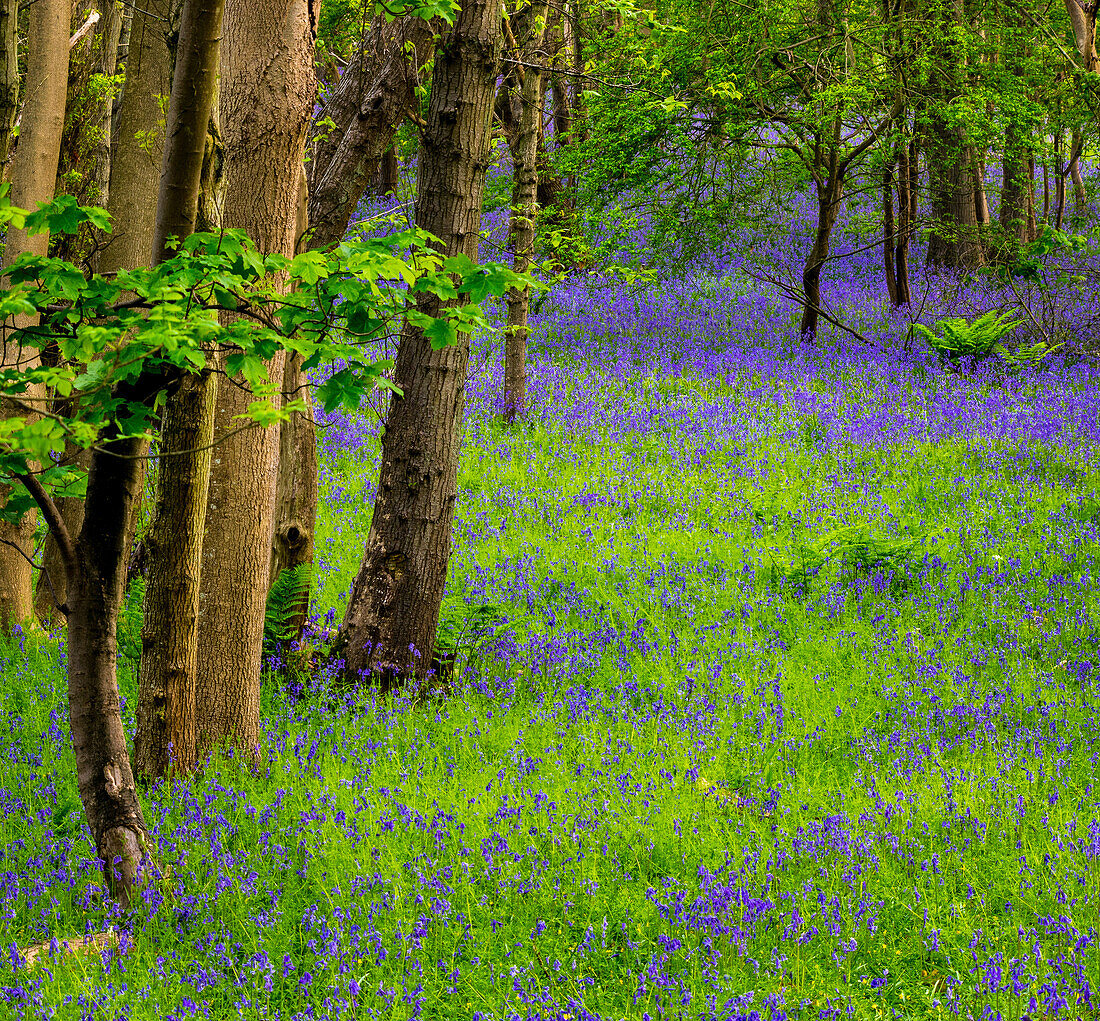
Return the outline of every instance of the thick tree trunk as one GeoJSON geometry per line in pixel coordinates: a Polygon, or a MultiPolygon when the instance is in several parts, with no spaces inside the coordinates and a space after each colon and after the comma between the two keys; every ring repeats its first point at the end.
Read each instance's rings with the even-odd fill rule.
{"type": "Polygon", "coordinates": [[[164,119],[160,98],[171,94],[170,57],[164,34],[170,6],[169,0],[149,0],[133,13],[130,46],[126,66],[126,85],[118,115],[118,132],[111,151],[111,172],[107,207],[113,216],[112,233],[106,246],[100,254],[100,271],[105,273],[147,265],[152,254],[159,183],[164,155],[164,119]]]}
{"type": "MultiPolygon", "coordinates": [[[[253,760],[259,747],[259,706],[264,610],[270,572],[274,504],[279,458],[279,431],[273,427],[233,432],[254,396],[241,381],[226,380],[217,390],[214,431],[220,439],[211,473],[203,557],[197,702],[200,752],[222,744],[253,760]]],[[[224,225],[245,228],[262,252],[294,254],[300,177],[305,140],[316,88],[313,64],[317,9],[309,0],[229,0],[226,8],[220,106],[225,158],[224,225]]],[[[274,378],[282,378],[283,359],[280,354],[269,367],[274,378]]]]}
{"type": "MultiPolygon", "coordinates": [[[[37,0],[28,13],[27,59],[25,80],[28,84],[22,115],[19,142],[12,160],[10,199],[15,206],[30,209],[53,198],[64,120],[67,85],[70,8],[68,0],[37,0]]],[[[33,551],[36,515],[29,511],[18,524],[0,523],[0,626],[5,629],[35,621],[30,557],[33,551]]],[[[3,257],[6,266],[23,253],[46,255],[50,238],[45,233],[29,235],[8,225],[3,257]]],[[[24,348],[4,324],[0,367],[31,368],[39,362],[37,348],[24,348]]],[[[38,388],[24,395],[24,407],[16,408],[0,405],[5,414],[13,413],[29,418],[28,409],[40,408],[47,395],[38,388]]],[[[30,325],[32,320],[19,316],[14,324],[17,328],[30,325]]],[[[8,487],[0,487],[0,503],[6,499],[8,487]]]]}
{"type": "Polygon", "coordinates": [[[18,64],[18,0],[0,0],[0,166],[7,165],[15,121],[18,113],[20,80],[18,64]]]}
{"type": "MultiPolygon", "coordinates": [[[[398,350],[395,381],[403,396],[392,398],[383,439],[380,479],[364,557],[333,651],[342,660],[345,677],[352,681],[377,677],[384,690],[411,674],[425,677],[431,663],[451,546],[462,413],[469,348],[465,335],[455,344],[436,352],[421,331],[406,323],[398,350]]],[[[446,256],[461,252],[477,259],[484,178],[487,166],[500,28],[500,8],[487,0],[469,0],[441,39],[433,71],[431,99],[418,162],[417,224],[440,239],[446,256]]],[[[430,315],[439,311],[438,298],[418,294],[417,305],[430,315]]]]}
{"type": "MultiPolygon", "coordinates": [[[[537,69],[545,30],[547,4],[532,2],[523,12],[522,20],[516,19],[517,28],[525,37],[517,41],[518,49],[516,57],[521,63],[515,67],[519,96],[517,126],[512,154],[514,170],[510,222],[510,232],[513,254],[513,268],[520,273],[528,271],[534,251],[538,175],[536,162],[541,115],[542,75],[537,69]]],[[[504,417],[510,424],[526,412],[526,370],[529,299],[529,287],[510,288],[506,295],[507,321],[505,330],[504,417]]]]}
{"type": "Polygon", "coordinates": [[[204,374],[184,376],[166,404],[161,435],[171,441],[171,450],[162,449],[155,515],[146,540],[147,573],[134,762],[135,774],[149,781],[167,776],[171,766],[178,775],[191,772],[197,764],[195,693],[198,647],[199,588],[210,469],[216,375],[204,374]]]}
{"type": "Polygon", "coordinates": [[[959,130],[948,125],[946,120],[937,115],[932,118],[928,139],[928,156],[933,226],[928,245],[927,261],[930,266],[948,269],[973,269],[984,262],[976,212],[974,184],[966,143],[959,130]]]}
{"type": "Polygon", "coordinates": [[[312,234],[309,244],[311,248],[327,248],[343,239],[358,203],[377,176],[385,154],[391,150],[396,129],[415,108],[420,69],[431,56],[435,26],[412,14],[389,21],[379,14],[371,24],[354,59],[347,66],[316,119],[317,124],[331,119],[336,128],[323,129],[313,140],[313,153],[309,166],[309,218],[312,234]]]}
{"type": "Polygon", "coordinates": [[[1010,120],[1006,130],[1002,175],[1002,188],[999,218],[1001,230],[1006,239],[1026,244],[1034,240],[1034,215],[1030,157],[1027,148],[1027,132],[1014,120],[1010,120]]]}

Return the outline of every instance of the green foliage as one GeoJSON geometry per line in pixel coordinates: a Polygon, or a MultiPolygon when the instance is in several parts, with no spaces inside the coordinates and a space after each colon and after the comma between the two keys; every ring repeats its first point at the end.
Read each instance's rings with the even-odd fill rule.
{"type": "Polygon", "coordinates": [[[1010,314],[991,310],[970,323],[964,318],[952,317],[940,320],[933,330],[919,323],[913,323],[913,331],[924,338],[932,349],[940,358],[954,360],[963,357],[984,358],[1004,350],[1001,341],[1021,324],[1022,320],[1013,320],[1010,314]]]}
{"type": "MultiPolygon", "coordinates": [[[[268,362],[280,349],[300,355],[306,372],[331,366],[331,377],[319,387],[318,398],[324,409],[353,408],[376,386],[389,386],[390,361],[378,356],[378,342],[393,333],[406,315],[440,347],[488,324],[477,301],[530,281],[505,267],[442,259],[430,234],[414,229],[384,238],[344,243],[329,252],[309,251],[296,256],[261,255],[241,230],[189,236],[173,256],[155,267],[121,271],[110,277],[87,275],[67,260],[23,254],[4,270],[7,286],[0,288],[0,317],[27,316],[33,324],[12,330],[7,341],[23,348],[23,359],[0,370],[0,393],[16,411],[0,421],[0,481],[24,475],[32,462],[45,466],[37,476],[47,491],[63,492],[79,484],[78,472],[57,462],[66,447],[91,448],[108,430],[113,437],[152,436],[165,389],[178,374],[202,371],[224,349],[228,373],[242,376],[257,394],[245,420],[267,426],[301,408],[303,401],[273,402],[279,383],[268,378],[268,362]],[[407,291],[429,291],[448,299],[437,316],[426,314],[407,303],[407,291]],[[64,398],[64,411],[51,404],[52,397],[64,398]]],[[[6,185],[0,195],[0,221],[34,232],[69,235],[90,224],[103,231],[110,226],[107,214],[64,195],[30,213],[11,206],[6,185]]],[[[12,520],[30,507],[30,495],[17,488],[0,512],[12,520]]]]}
{"type": "Polygon", "coordinates": [[[874,536],[864,524],[839,528],[812,542],[799,544],[792,559],[794,564],[784,572],[787,580],[805,587],[830,562],[851,573],[869,573],[876,570],[897,572],[910,562],[916,552],[925,545],[928,536],[891,538],[874,536]]]}
{"type": "Polygon", "coordinates": [[[263,640],[265,648],[271,648],[277,644],[289,641],[297,636],[298,622],[305,616],[312,580],[312,564],[305,563],[280,570],[268,593],[265,605],[264,617],[263,640]]]}

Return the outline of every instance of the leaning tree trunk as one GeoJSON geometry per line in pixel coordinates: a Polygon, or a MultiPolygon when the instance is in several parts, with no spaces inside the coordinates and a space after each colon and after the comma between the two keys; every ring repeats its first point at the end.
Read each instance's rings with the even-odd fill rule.
{"type": "MultiPolygon", "coordinates": [[[[28,88],[22,114],[19,142],[12,160],[10,197],[12,204],[29,210],[53,198],[62,136],[67,87],[70,8],[68,0],[37,0],[28,13],[26,81],[35,87],[28,88]]],[[[35,620],[31,562],[34,540],[36,515],[29,511],[17,525],[0,521],[0,628],[29,624],[35,620]]],[[[50,237],[44,233],[29,235],[9,225],[3,255],[4,265],[8,265],[24,252],[46,256],[50,237]]],[[[3,324],[0,358],[0,367],[30,368],[39,363],[39,354],[36,348],[24,348],[3,324]]],[[[40,387],[26,393],[20,408],[3,405],[3,413],[31,417],[41,408],[46,396],[40,387]]],[[[31,325],[32,318],[16,317],[15,328],[31,325]]],[[[8,487],[0,487],[0,503],[6,499],[8,487]]]]}
{"type": "Polygon", "coordinates": [[[1068,169],[1074,192],[1075,208],[1075,215],[1079,217],[1083,216],[1086,210],[1087,202],[1087,194],[1080,167],[1080,157],[1083,150],[1083,143],[1082,130],[1079,126],[1073,129],[1071,144],[1072,151],[1068,169]]]}
{"type": "Polygon", "coordinates": [[[336,127],[315,136],[309,168],[309,220],[312,233],[309,243],[311,248],[326,248],[341,241],[360,199],[378,175],[386,155],[391,150],[396,129],[416,107],[416,89],[419,83],[419,70],[431,56],[435,25],[411,14],[390,21],[380,14],[371,24],[354,59],[347,65],[321,110],[317,123],[331,121],[336,127]]]}
{"type": "MultiPolygon", "coordinates": [[[[437,351],[421,331],[406,322],[397,354],[395,382],[402,395],[392,397],[383,438],[380,477],[365,553],[334,648],[348,680],[379,678],[384,691],[408,675],[426,676],[431,664],[451,545],[463,403],[469,348],[464,333],[456,344],[437,351]]],[[[445,255],[463,253],[477,260],[483,186],[488,157],[500,27],[500,6],[485,0],[471,0],[462,7],[453,26],[442,35],[434,66],[430,102],[418,163],[417,225],[439,238],[445,255]]],[[[439,299],[422,294],[416,296],[417,306],[429,315],[439,313],[439,299]]]]}
{"type": "MultiPolygon", "coordinates": [[[[46,629],[52,629],[65,625],[65,614],[62,608],[67,605],[67,575],[61,552],[53,533],[48,532],[44,543],[41,566],[35,592],[35,612],[38,620],[46,629]]],[[[70,535],[77,535],[82,527],[84,514],[84,500],[82,496],[68,496],[57,500],[58,506],[70,535]]],[[[90,467],[91,451],[69,448],[65,452],[74,465],[85,471],[90,467]]]]}
{"type": "MultiPolygon", "coordinates": [[[[515,77],[519,85],[519,105],[515,143],[512,154],[514,167],[510,223],[514,270],[519,273],[527,273],[534,251],[538,177],[536,164],[541,114],[542,76],[538,68],[545,27],[546,3],[532,2],[523,13],[523,19],[518,23],[525,38],[517,41],[518,51],[515,77]]],[[[507,295],[507,322],[505,330],[504,417],[510,424],[526,412],[526,368],[530,287],[509,288],[507,295]]]]}
{"type": "MultiPolygon", "coordinates": [[[[218,445],[210,480],[201,583],[199,665],[196,697],[200,752],[222,744],[253,760],[259,748],[259,708],[264,610],[269,580],[275,494],[279,454],[278,429],[271,427],[238,431],[239,418],[255,398],[243,381],[226,380],[218,387],[214,425],[218,445]]],[[[262,252],[292,255],[295,247],[300,169],[316,84],[313,62],[317,9],[309,0],[229,0],[226,9],[220,99],[224,154],[224,226],[244,228],[262,252]]],[[[280,379],[284,360],[280,354],[268,370],[280,379]]]]}

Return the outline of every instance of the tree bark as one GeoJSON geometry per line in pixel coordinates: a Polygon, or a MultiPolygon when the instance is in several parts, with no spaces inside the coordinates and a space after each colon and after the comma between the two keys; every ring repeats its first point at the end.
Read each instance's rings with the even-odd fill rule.
{"type": "Polygon", "coordinates": [[[933,225],[928,246],[927,261],[930,266],[946,269],[972,269],[983,264],[984,258],[978,228],[973,177],[966,142],[960,130],[950,126],[942,116],[933,114],[927,144],[933,225]]]}
{"type": "Polygon", "coordinates": [[[893,199],[894,192],[893,165],[888,163],[884,168],[882,174],[883,218],[883,261],[886,287],[891,306],[895,308],[899,306],[897,281],[896,276],[895,249],[897,234],[895,223],[893,199]]]}
{"type": "Polygon", "coordinates": [[[148,832],[137,796],[122,722],[117,681],[117,621],[123,597],[130,511],[137,496],[140,458],[144,456],[144,442],[135,439],[115,440],[105,439],[93,457],[87,485],[84,522],[75,545],[76,565],[69,582],[70,611],[68,620],[67,657],[70,718],[80,797],[111,893],[125,906],[130,905],[139,876],[140,862],[148,847],[148,832]]]}
{"type": "Polygon", "coordinates": [[[107,207],[112,215],[112,232],[107,244],[100,254],[99,269],[104,273],[147,265],[152,255],[159,183],[164,155],[164,126],[161,100],[171,94],[170,57],[164,33],[169,13],[169,0],[149,0],[134,11],[126,70],[126,85],[118,115],[118,132],[111,151],[111,171],[107,207]]]}
{"type": "Polygon", "coordinates": [[[148,561],[133,768],[138,776],[149,781],[167,776],[170,768],[185,776],[198,764],[195,701],[198,642],[199,587],[210,469],[216,377],[205,373],[184,376],[166,404],[161,435],[171,441],[171,449],[162,451],[154,521],[145,543],[148,561]]]}
{"type": "MultiPolygon", "coordinates": [[[[67,604],[67,576],[62,555],[56,539],[52,532],[48,532],[43,547],[42,564],[35,591],[35,615],[46,630],[62,626],[66,623],[65,614],[58,608],[67,604]]],[[[84,515],[84,497],[62,497],[57,501],[59,509],[70,535],[79,535],[84,515]]],[[[90,465],[91,452],[73,449],[67,452],[78,466],[86,471],[90,465]]]]}
{"type": "Polygon", "coordinates": [[[813,343],[816,338],[819,321],[821,303],[820,282],[821,270],[829,255],[832,229],[835,225],[844,191],[844,179],[837,166],[837,157],[835,151],[831,155],[826,177],[817,180],[818,214],[814,241],[803,271],[803,290],[805,299],[799,333],[804,343],[813,343]]]}
{"type": "MultiPolygon", "coordinates": [[[[211,472],[201,581],[199,663],[196,698],[200,753],[221,744],[254,761],[259,747],[259,708],[264,610],[270,572],[274,506],[279,453],[279,431],[273,427],[234,431],[254,396],[245,384],[227,379],[217,390],[214,436],[221,437],[211,472]]],[[[308,0],[229,0],[226,8],[220,105],[225,159],[224,226],[245,228],[262,253],[294,254],[300,171],[316,85],[313,63],[317,8],[308,0]]],[[[281,378],[284,360],[280,354],[268,368],[274,378],[281,378]]]]}
{"type": "MultiPolygon", "coordinates": [[[[519,64],[515,66],[515,78],[519,95],[517,125],[513,150],[513,184],[510,214],[510,231],[514,270],[524,274],[531,264],[534,248],[538,177],[537,154],[541,115],[542,77],[538,67],[545,29],[547,7],[545,3],[531,2],[515,21],[524,38],[515,40],[519,64]]],[[[505,331],[504,418],[509,424],[526,413],[526,368],[530,287],[509,288],[506,296],[507,320],[505,331]]]]}
{"type": "Polygon", "coordinates": [[[1003,155],[1001,203],[999,213],[1000,227],[1005,238],[1011,241],[1027,244],[1034,240],[1034,215],[1030,157],[1027,140],[1029,132],[1013,118],[1007,125],[1003,155]]]}
{"type": "MultiPolygon", "coordinates": [[[[464,335],[453,345],[436,352],[420,330],[406,323],[398,349],[395,382],[403,395],[392,397],[383,438],[380,477],[365,553],[335,645],[334,655],[343,661],[344,676],[351,681],[378,679],[384,691],[412,674],[424,678],[431,664],[451,545],[463,403],[469,348],[464,335]]],[[[487,0],[469,0],[440,41],[433,71],[431,98],[418,161],[417,224],[441,239],[444,255],[463,253],[477,259],[484,180],[490,143],[490,124],[498,60],[500,8],[487,0]]],[[[439,311],[438,298],[417,294],[417,306],[429,315],[439,311]]]]}
{"type": "MultiPolygon", "coordinates": [[[[11,202],[27,210],[53,198],[59,159],[67,89],[70,10],[68,0],[39,0],[28,11],[26,86],[19,140],[11,165],[11,202]]],[[[30,558],[33,551],[36,515],[29,511],[17,525],[0,521],[0,627],[6,629],[35,622],[30,558]]],[[[29,235],[9,225],[3,255],[3,265],[9,265],[23,252],[46,256],[50,237],[44,233],[29,235]]],[[[36,348],[24,348],[4,323],[0,367],[32,368],[40,358],[36,348]]],[[[39,387],[25,394],[23,403],[40,406],[47,396],[39,387]]],[[[28,415],[24,409],[7,408],[6,403],[0,407],[4,414],[28,415]]],[[[14,327],[30,326],[32,319],[17,316],[14,327]]],[[[0,502],[6,500],[9,487],[0,487],[0,502]]]]}
{"type": "Polygon", "coordinates": [[[1075,209],[1075,215],[1079,217],[1084,215],[1087,205],[1087,194],[1080,167],[1080,158],[1083,148],[1082,129],[1074,128],[1071,141],[1072,151],[1069,167],[1069,172],[1074,191],[1075,209]]]}
{"type": "Polygon", "coordinates": [[[915,172],[916,148],[907,147],[903,138],[897,146],[896,157],[898,172],[897,188],[898,202],[897,234],[894,247],[894,276],[897,292],[896,303],[897,307],[909,305],[911,298],[908,263],[908,250],[917,209],[915,172]]]}
{"type": "Polygon", "coordinates": [[[0,166],[7,164],[19,105],[18,31],[18,0],[0,0],[0,166]]]}
{"type": "Polygon", "coordinates": [[[386,152],[391,150],[396,129],[416,107],[415,90],[419,80],[419,70],[431,57],[435,26],[412,14],[389,21],[380,15],[372,22],[353,61],[345,69],[316,120],[319,125],[329,120],[336,126],[319,129],[312,142],[313,154],[309,165],[309,218],[312,234],[309,244],[311,248],[328,248],[344,237],[359,201],[377,175],[386,152]]]}

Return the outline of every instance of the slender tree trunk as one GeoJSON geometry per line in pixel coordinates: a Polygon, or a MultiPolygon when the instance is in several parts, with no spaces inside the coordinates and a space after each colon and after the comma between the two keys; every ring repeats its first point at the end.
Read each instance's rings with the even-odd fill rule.
{"type": "MultiPolygon", "coordinates": [[[[10,201],[21,208],[34,209],[37,203],[52,200],[58,166],[67,88],[70,11],[68,0],[38,0],[28,11],[26,85],[19,142],[12,160],[10,201]]],[[[18,524],[0,523],[0,627],[6,628],[35,622],[30,558],[33,551],[36,515],[29,511],[18,524]]],[[[9,225],[3,255],[4,265],[9,265],[23,252],[46,256],[50,237],[44,234],[29,235],[9,225]]],[[[0,367],[30,368],[39,363],[39,354],[36,348],[24,348],[4,323],[0,367]]],[[[42,407],[47,395],[38,387],[24,394],[23,407],[0,406],[5,414],[18,414],[26,418],[42,407]]],[[[32,319],[18,316],[13,325],[17,328],[31,325],[32,319]]],[[[7,499],[8,487],[0,487],[0,503],[7,499]]]]}
{"type": "Polygon", "coordinates": [[[18,64],[18,0],[0,0],[0,166],[7,164],[15,121],[18,113],[20,80],[18,64]]]}
{"type": "Polygon", "coordinates": [[[916,206],[915,195],[916,190],[913,159],[903,139],[898,145],[896,151],[898,171],[898,222],[894,250],[895,279],[897,292],[896,299],[897,307],[908,305],[911,299],[908,264],[908,252],[916,206]]]}
{"type": "Polygon", "coordinates": [[[198,612],[203,540],[210,472],[216,378],[205,373],[184,376],[166,406],[161,435],[171,440],[172,450],[162,453],[154,521],[145,544],[148,562],[134,759],[135,773],[148,781],[167,776],[171,765],[177,773],[186,774],[197,765],[195,693],[198,649],[198,612]]]}
{"type": "Polygon", "coordinates": [[[1073,187],[1075,203],[1075,215],[1079,217],[1084,215],[1087,205],[1087,194],[1080,167],[1080,157],[1083,147],[1082,129],[1074,128],[1072,136],[1072,155],[1069,165],[1069,172],[1073,187]]]}
{"type": "MultiPolygon", "coordinates": [[[[524,11],[523,18],[515,21],[524,38],[516,41],[518,47],[516,73],[519,90],[518,130],[512,154],[514,167],[510,225],[514,270],[524,274],[530,265],[534,250],[538,176],[536,161],[541,116],[542,74],[537,70],[545,29],[547,4],[533,1],[524,11]]],[[[529,287],[509,289],[507,293],[507,323],[505,331],[504,418],[511,423],[526,412],[526,369],[529,299],[529,287]]]]}
{"type": "Polygon", "coordinates": [[[380,15],[371,24],[354,59],[348,64],[325,103],[316,122],[332,121],[337,127],[323,130],[313,138],[313,153],[309,166],[309,221],[313,233],[308,245],[313,248],[326,248],[339,242],[346,232],[357,204],[378,174],[385,154],[392,150],[395,132],[409,113],[415,110],[419,70],[431,56],[435,26],[412,14],[390,21],[380,15]]]}
{"type": "Polygon", "coordinates": [[[837,218],[844,191],[844,181],[837,169],[837,156],[832,153],[825,177],[817,180],[818,210],[818,219],[814,242],[803,270],[803,289],[805,302],[800,327],[800,334],[804,343],[813,343],[816,339],[821,307],[820,277],[822,268],[827,260],[830,249],[831,233],[837,218]]]}
{"type": "Polygon", "coordinates": [[[888,163],[884,168],[882,174],[883,218],[884,222],[883,235],[883,260],[885,279],[888,296],[892,307],[899,307],[895,257],[895,246],[898,234],[895,225],[893,198],[894,189],[893,165],[888,163]]]}
{"type": "MultiPolygon", "coordinates": [[[[259,747],[259,707],[264,609],[270,573],[274,504],[279,461],[279,431],[273,427],[233,432],[254,396],[240,381],[227,381],[218,388],[214,429],[220,439],[211,474],[203,557],[197,709],[200,715],[200,752],[224,744],[253,760],[259,747]]],[[[228,0],[221,65],[221,116],[225,158],[225,226],[244,227],[263,253],[294,254],[296,234],[300,170],[316,85],[313,63],[317,9],[309,0],[228,0]]],[[[284,360],[280,354],[269,367],[274,378],[281,378],[284,360]]]]}
{"type": "Polygon", "coordinates": [[[1059,125],[1055,130],[1053,152],[1056,174],[1055,178],[1054,223],[1055,229],[1061,230],[1065,212],[1066,176],[1068,169],[1064,164],[1063,156],[1064,138],[1064,131],[1059,125]]]}
{"type": "MultiPolygon", "coordinates": [[[[364,557],[334,648],[350,681],[379,677],[384,691],[408,675],[426,676],[432,657],[451,546],[462,413],[469,348],[465,335],[455,344],[436,352],[421,331],[406,323],[398,350],[395,381],[403,396],[392,398],[383,437],[380,480],[364,557]]],[[[417,224],[440,239],[446,256],[461,252],[477,259],[484,179],[490,143],[490,124],[498,60],[500,8],[487,0],[469,0],[441,39],[433,71],[431,98],[418,161],[417,224]]],[[[441,307],[433,296],[417,295],[417,305],[430,315],[441,307]]]]}
{"type": "Polygon", "coordinates": [[[148,847],[147,829],[137,796],[122,722],[117,681],[117,621],[122,602],[131,507],[137,496],[144,443],[135,439],[111,441],[107,439],[93,457],[87,485],[84,522],[75,545],[76,565],[69,583],[70,614],[68,620],[67,655],[70,720],[77,768],[78,790],[111,893],[125,906],[130,904],[139,876],[140,863],[148,847]]]}
{"type": "MultiPolygon", "coordinates": [[[[180,375],[168,390],[160,439],[160,467],[154,516],[146,538],[147,571],[135,743],[135,769],[147,781],[167,776],[170,760],[180,775],[192,770],[197,762],[195,699],[198,631],[199,568],[211,457],[209,449],[216,377],[206,373],[195,376],[180,375]]],[[[186,5],[182,11],[175,73],[169,106],[170,130],[162,145],[160,188],[152,222],[143,209],[128,218],[124,246],[111,253],[118,262],[124,256],[138,265],[170,256],[173,237],[182,240],[200,225],[200,194],[209,156],[209,130],[214,106],[223,9],[221,0],[204,0],[186,5]]],[[[166,78],[169,56],[159,27],[142,21],[133,59],[146,61],[134,68],[134,82],[155,87],[166,78]]],[[[147,103],[144,92],[129,98],[123,110],[118,154],[125,166],[140,165],[149,156],[130,144],[142,137],[141,119],[160,109],[147,103]]]]}

